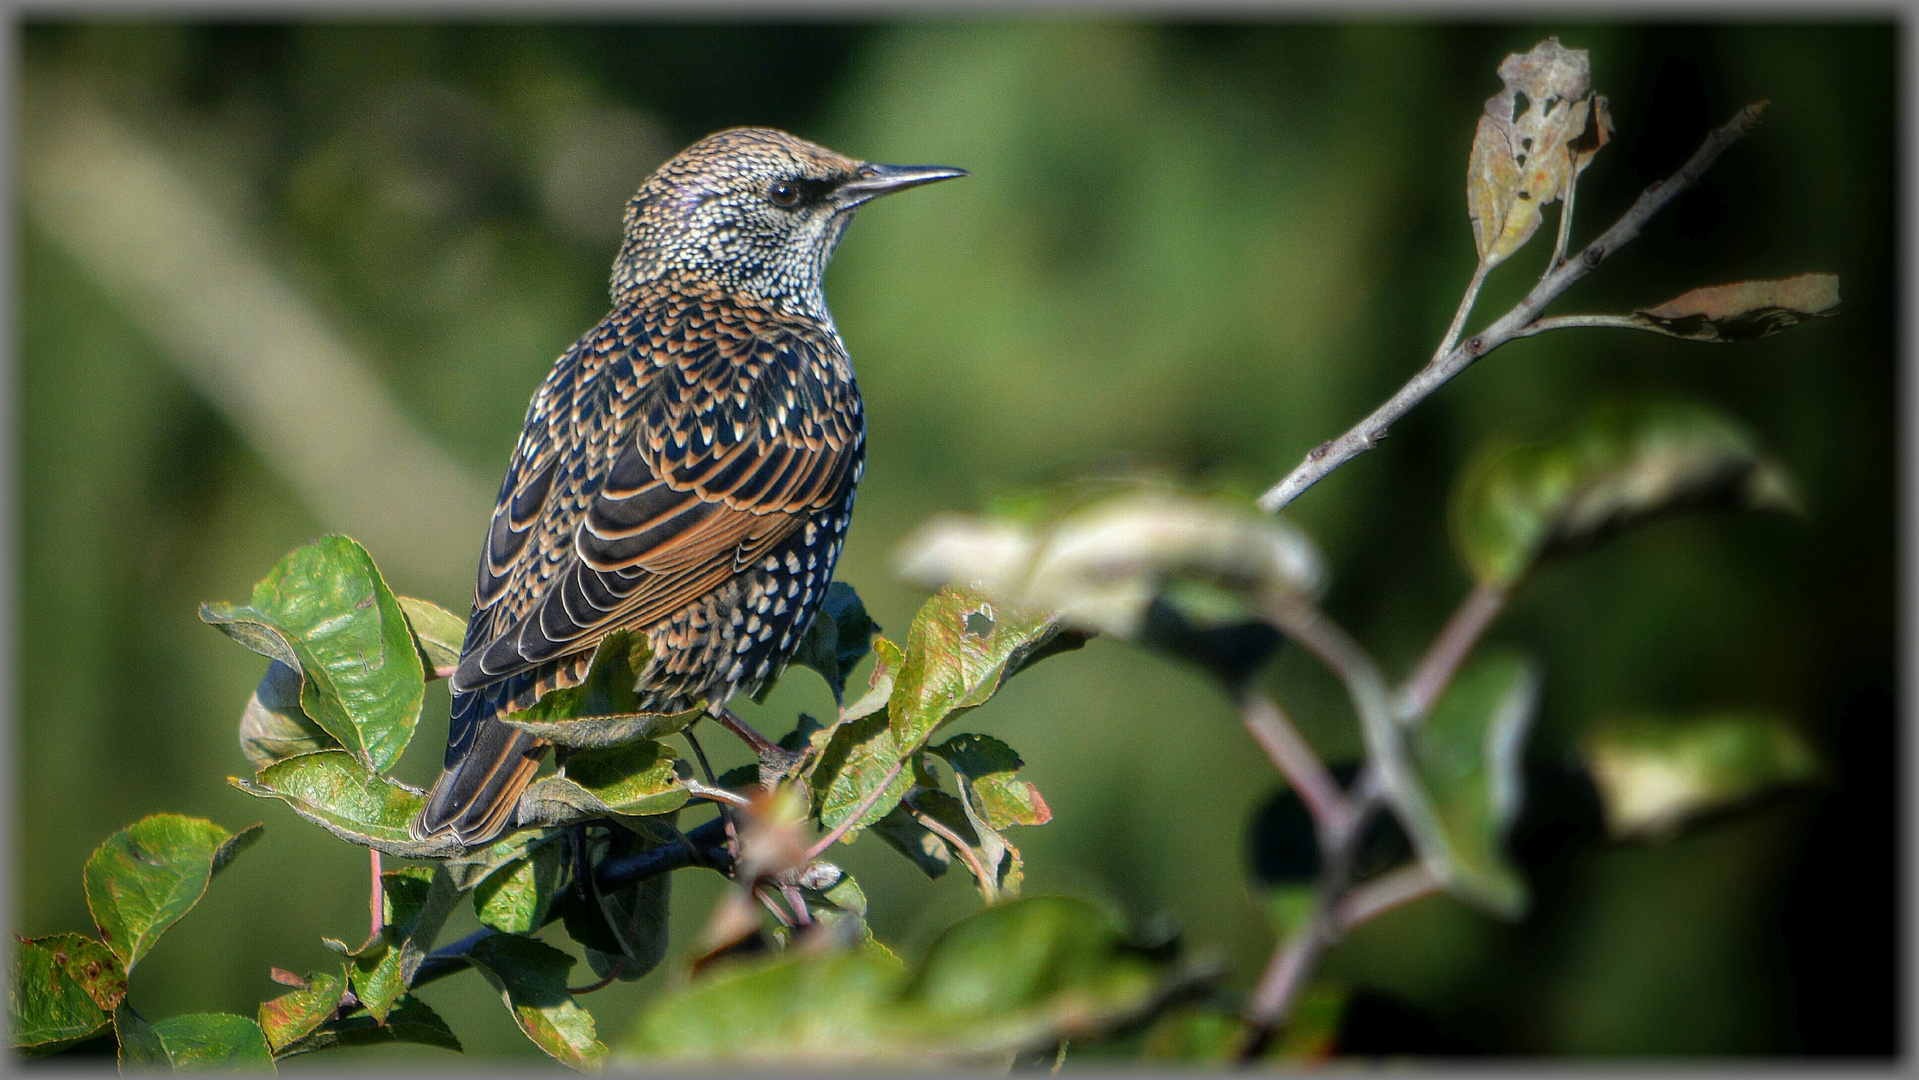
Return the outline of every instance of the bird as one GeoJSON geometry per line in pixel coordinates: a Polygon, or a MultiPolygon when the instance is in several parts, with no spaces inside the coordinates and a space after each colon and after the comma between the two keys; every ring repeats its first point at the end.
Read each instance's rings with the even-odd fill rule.
{"type": "Polygon", "coordinates": [[[635,690],[644,712],[675,713],[701,707],[724,721],[726,700],[775,679],[803,638],[830,584],[864,468],[866,418],[851,362],[821,290],[826,266],[856,209],[876,197],[968,174],[952,167],[883,165],[855,159],[779,130],[745,126],[707,135],[660,166],[627,203],[606,316],[561,355],[533,394],[483,541],[470,618],[455,671],[444,769],[409,828],[418,841],[449,837],[468,850],[491,842],[517,825],[516,805],[548,748],[543,740],[502,720],[547,693],[583,682],[600,641],[621,629],[642,637],[651,652],[635,690]]]}

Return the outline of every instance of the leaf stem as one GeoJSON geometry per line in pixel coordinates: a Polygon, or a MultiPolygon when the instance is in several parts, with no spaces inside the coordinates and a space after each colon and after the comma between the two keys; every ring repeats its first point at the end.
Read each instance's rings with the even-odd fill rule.
{"type": "Polygon", "coordinates": [[[801,863],[808,863],[817,858],[854,826],[871,808],[899,775],[907,760],[908,755],[900,758],[875,788],[868,792],[842,822],[810,847],[801,863]]]}
{"type": "Polygon", "coordinates": [[[1286,506],[1315,483],[1360,454],[1374,448],[1398,419],[1481,357],[1522,334],[1536,320],[1545,307],[1621,247],[1637,237],[1648,220],[1701,177],[1726,149],[1753,129],[1766,102],[1746,106],[1727,123],[1712,132],[1679,171],[1646,189],[1623,216],[1579,254],[1551,270],[1516,306],[1483,331],[1432,360],[1385,403],[1344,434],[1311,450],[1296,468],[1259,498],[1259,506],[1272,513],[1286,506]]]}
{"type": "Polygon", "coordinates": [[[1240,715],[1245,726],[1305,804],[1320,827],[1343,822],[1348,812],[1345,797],[1331,773],[1275,701],[1270,697],[1255,690],[1247,690],[1240,697],[1240,715]]]}
{"type": "Polygon", "coordinates": [[[1458,668],[1486,630],[1504,609],[1508,596],[1505,589],[1479,583],[1468,593],[1407,679],[1397,695],[1395,712],[1402,724],[1415,725],[1424,719],[1450,682],[1458,668]]]}
{"type": "Polygon", "coordinates": [[[1384,873],[1347,892],[1334,907],[1333,920],[1342,932],[1346,932],[1387,911],[1440,891],[1444,887],[1422,863],[1415,861],[1409,865],[1384,873]]]}
{"type": "Polygon", "coordinates": [[[966,863],[975,880],[984,900],[989,904],[995,903],[997,895],[997,881],[988,876],[971,845],[966,844],[951,828],[913,806],[914,817],[923,827],[941,837],[966,863]]]}
{"type": "Polygon", "coordinates": [[[1454,317],[1430,363],[1437,363],[1453,350],[1493,264],[1482,260],[1477,266],[1454,317]]]}
{"type": "Polygon", "coordinates": [[[370,931],[369,940],[380,935],[384,924],[384,897],[382,871],[382,854],[378,849],[369,848],[371,875],[371,883],[369,904],[370,910],[370,931]]]}

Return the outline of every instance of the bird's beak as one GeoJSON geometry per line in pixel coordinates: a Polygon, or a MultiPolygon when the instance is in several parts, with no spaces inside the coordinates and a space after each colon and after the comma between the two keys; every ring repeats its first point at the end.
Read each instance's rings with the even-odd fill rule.
{"type": "Polygon", "coordinates": [[[864,164],[860,168],[856,178],[842,185],[833,192],[831,198],[837,208],[841,210],[851,209],[875,198],[913,187],[968,175],[965,169],[941,166],[911,166],[864,164]]]}

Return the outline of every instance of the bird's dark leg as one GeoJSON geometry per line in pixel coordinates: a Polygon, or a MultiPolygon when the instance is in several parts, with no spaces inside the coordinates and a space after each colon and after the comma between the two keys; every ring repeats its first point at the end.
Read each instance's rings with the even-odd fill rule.
{"type": "Polygon", "coordinates": [[[729,709],[723,706],[708,711],[717,722],[740,738],[755,752],[759,759],[762,786],[769,790],[804,758],[803,754],[787,750],[768,740],[729,709]]]}

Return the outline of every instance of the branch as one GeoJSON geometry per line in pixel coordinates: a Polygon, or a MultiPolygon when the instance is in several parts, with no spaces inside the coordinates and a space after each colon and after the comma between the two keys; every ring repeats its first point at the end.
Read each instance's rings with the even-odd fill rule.
{"type": "Polygon", "coordinates": [[[1248,690],[1240,698],[1240,715],[1247,728],[1310,811],[1320,828],[1342,824],[1348,813],[1345,796],[1327,768],[1275,701],[1260,692],[1248,690]]]}
{"type": "Polygon", "coordinates": [[[1766,102],[1747,106],[1725,125],[1713,131],[1679,171],[1646,189],[1629,210],[1579,255],[1549,272],[1520,303],[1483,331],[1426,365],[1381,407],[1338,438],[1314,448],[1296,468],[1260,498],[1259,505],[1270,513],[1283,508],[1315,483],[1356,456],[1374,447],[1403,415],[1481,357],[1517,337],[1523,337],[1545,307],[1621,247],[1637,237],[1647,221],[1702,176],[1726,149],[1749,132],[1756,123],[1766,102]]]}
{"type": "Polygon", "coordinates": [[[1502,611],[1508,598],[1505,590],[1494,586],[1476,585],[1460,604],[1399,691],[1395,710],[1402,724],[1414,725],[1423,720],[1449,683],[1460,665],[1486,630],[1502,611]]]}
{"type": "Polygon", "coordinates": [[[1385,912],[1442,890],[1443,886],[1422,863],[1416,861],[1409,865],[1380,875],[1345,894],[1334,908],[1333,920],[1341,932],[1346,932],[1385,912]]]}

